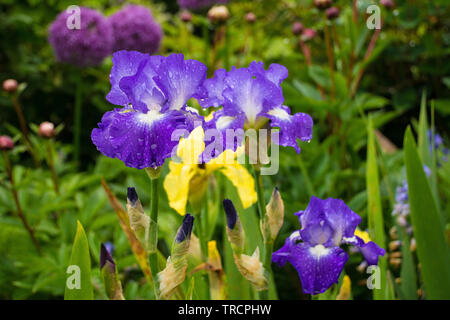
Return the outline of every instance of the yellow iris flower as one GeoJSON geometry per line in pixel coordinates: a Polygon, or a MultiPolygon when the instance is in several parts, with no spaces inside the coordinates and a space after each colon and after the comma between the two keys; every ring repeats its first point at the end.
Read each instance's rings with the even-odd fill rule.
{"type": "Polygon", "coordinates": [[[237,161],[237,155],[244,151],[243,147],[239,147],[235,153],[231,150],[226,150],[220,155],[207,163],[203,164],[198,163],[198,158],[205,149],[204,136],[204,132],[202,127],[197,127],[192,131],[187,139],[182,138],[178,146],[177,154],[181,161],[169,161],[169,173],[166,175],[163,186],[168,196],[169,205],[181,215],[185,215],[186,211],[186,205],[188,200],[193,204],[203,202],[209,178],[215,171],[219,171],[227,177],[237,189],[239,196],[244,208],[247,208],[257,201],[257,197],[254,180],[250,173],[241,165],[237,161]]]}

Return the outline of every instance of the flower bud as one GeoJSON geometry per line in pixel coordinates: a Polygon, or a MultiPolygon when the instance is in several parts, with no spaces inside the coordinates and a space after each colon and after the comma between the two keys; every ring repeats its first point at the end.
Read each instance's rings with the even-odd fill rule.
{"type": "Polygon", "coordinates": [[[8,79],[4,81],[3,82],[3,90],[9,93],[13,93],[17,91],[18,87],[18,82],[14,79],[8,79]]]}
{"type": "Polygon", "coordinates": [[[54,124],[50,122],[46,121],[40,124],[38,133],[39,133],[40,136],[44,138],[50,138],[54,137],[55,133],[54,124]]]}
{"type": "Polygon", "coordinates": [[[14,143],[12,139],[8,136],[0,136],[0,150],[5,150],[5,151],[13,149],[14,145],[14,143]]]}
{"type": "Polygon", "coordinates": [[[127,210],[131,228],[135,234],[137,239],[140,241],[144,248],[148,249],[149,241],[150,219],[145,213],[142,206],[137,194],[135,188],[129,187],[127,191],[127,210]]]}
{"type": "Polygon", "coordinates": [[[331,7],[327,9],[326,12],[327,19],[332,20],[338,17],[340,13],[339,9],[336,7],[331,7]]]}
{"type": "Polygon", "coordinates": [[[116,265],[111,255],[104,244],[102,242],[100,253],[100,268],[102,277],[105,287],[106,294],[108,295],[109,299],[114,300],[124,300],[121,283],[117,272],[116,265]]]}
{"type": "Polygon", "coordinates": [[[233,254],[237,268],[243,277],[249,281],[255,288],[256,290],[260,291],[268,289],[268,280],[265,274],[265,270],[261,261],[260,260],[260,256],[259,247],[257,247],[251,257],[245,254],[237,255],[233,254]]]}
{"type": "Polygon", "coordinates": [[[211,8],[208,12],[208,19],[209,19],[211,23],[222,23],[226,22],[229,18],[230,14],[226,6],[220,5],[222,6],[215,6],[211,8]]]}
{"type": "Polygon", "coordinates": [[[245,20],[249,23],[254,23],[256,20],[256,15],[252,12],[248,12],[245,16],[245,20]]]}
{"type": "Polygon", "coordinates": [[[163,299],[169,299],[177,287],[184,281],[188,267],[187,256],[189,251],[190,241],[190,237],[193,227],[194,217],[187,213],[184,218],[182,226],[178,230],[172,249],[172,254],[167,260],[165,269],[158,273],[158,278],[160,286],[160,297],[163,299]]]}
{"type": "Polygon", "coordinates": [[[180,19],[184,22],[190,22],[192,20],[192,16],[190,12],[188,11],[182,11],[180,14],[180,19]]]}
{"type": "Polygon", "coordinates": [[[216,241],[213,240],[208,242],[208,260],[209,270],[208,275],[209,279],[210,295],[212,300],[224,300],[227,298],[225,284],[225,274],[222,266],[220,254],[217,248],[216,241]]]}
{"type": "Polygon", "coordinates": [[[186,214],[183,221],[182,225],[179,229],[176,236],[175,241],[175,242],[179,243],[185,241],[186,239],[189,240],[192,232],[194,218],[191,214],[186,214]]]}
{"type": "Polygon", "coordinates": [[[395,251],[399,249],[401,245],[401,241],[397,240],[393,241],[392,241],[388,244],[389,248],[389,251],[395,251]]]}
{"type": "Polygon", "coordinates": [[[237,254],[241,254],[244,249],[245,237],[244,233],[242,229],[241,223],[234,206],[231,200],[227,199],[223,199],[223,204],[227,219],[227,227],[226,231],[233,250],[237,254]]]}
{"type": "Polygon", "coordinates": [[[275,187],[270,200],[266,207],[267,218],[264,219],[262,228],[265,242],[272,242],[276,239],[277,235],[283,224],[284,220],[284,204],[279,191],[277,187],[275,187]]]}
{"type": "Polygon", "coordinates": [[[314,0],[314,4],[318,9],[323,10],[329,8],[332,4],[332,0],[314,0]]]}
{"type": "Polygon", "coordinates": [[[304,30],[301,37],[304,42],[306,42],[312,40],[316,35],[316,31],[313,29],[309,29],[309,28],[304,30]]]}
{"type": "Polygon", "coordinates": [[[393,9],[395,5],[393,0],[380,0],[380,4],[384,6],[385,8],[389,9],[393,9]]]}
{"type": "Polygon", "coordinates": [[[410,251],[413,252],[415,251],[417,247],[415,238],[411,238],[410,243],[410,251]]]}
{"type": "Polygon", "coordinates": [[[291,29],[293,34],[296,35],[296,36],[301,34],[304,29],[304,27],[302,23],[298,22],[294,22],[292,25],[291,29]]]}

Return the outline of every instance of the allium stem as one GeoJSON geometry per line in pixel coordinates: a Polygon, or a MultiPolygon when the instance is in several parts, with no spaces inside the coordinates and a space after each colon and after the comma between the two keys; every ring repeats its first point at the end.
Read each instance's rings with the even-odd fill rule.
{"type": "Polygon", "coordinates": [[[80,156],[80,152],[81,130],[82,108],[82,89],[83,91],[82,82],[82,77],[80,72],[76,79],[76,91],[74,109],[74,134],[73,138],[74,144],[74,159],[77,165],[79,164],[80,156]]]}
{"type": "Polygon", "coordinates": [[[57,194],[59,194],[59,189],[56,172],[54,166],[53,148],[51,139],[49,139],[46,141],[47,149],[47,163],[49,167],[51,174],[54,187],[56,195],[57,194]]]}
{"type": "Polygon", "coordinates": [[[331,100],[334,100],[335,96],[335,84],[334,67],[335,63],[334,62],[334,54],[332,45],[331,40],[330,32],[327,23],[327,18],[325,14],[324,17],[324,31],[326,43],[328,60],[329,64],[331,83],[330,96],[331,100]]]}
{"type": "Polygon", "coordinates": [[[30,153],[32,157],[36,167],[40,167],[40,162],[33,148],[30,140],[26,122],[25,118],[23,114],[22,109],[16,96],[12,96],[12,100],[14,107],[15,111],[17,115],[22,133],[23,134],[26,146],[30,153]]]}
{"type": "Polygon", "coordinates": [[[10,163],[8,155],[6,151],[3,151],[4,160],[7,173],[9,179],[11,184],[11,192],[12,190],[14,200],[16,204],[17,210],[17,214],[21,220],[25,228],[29,234],[32,241],[38,253],[41,254],[41,249],[38,241],[35,236],[33,228],[31,227],[22,210],[17,190],[16,191],[15,184],[12,169],[11,163],[10,163]]]}
{"type": "Polygon", "coordinates": [[[156,179],[151,179],[151,196],[150,219],[150,230],[148,259],[149,259],[150,270],[152,275],[153,284],[154,288],[155,298],[157,300],[159,299],[158,268],[157,254],[158,228],[157,222],[158,218],[158,211],[159,189],[159,178],[154,178],[156,179]]]}

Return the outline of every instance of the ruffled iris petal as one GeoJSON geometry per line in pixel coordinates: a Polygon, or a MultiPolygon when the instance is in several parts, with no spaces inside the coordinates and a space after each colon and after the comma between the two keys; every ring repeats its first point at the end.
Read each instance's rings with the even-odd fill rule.
{"type": "Polygon", "coordinates": [[[114,53],[112,59],[113,65],[110,76],[111,89],[106,98],[109,102],[116,105],[125,106],[130,103],[129,99],[126,94],[119,86],[120,80],[124,77],[135,75],[142,61],[148,59],[149,55],[145,54],[135,51],[128,51],[122,50],[114,53]]]}
{"type": "Polygon", "coordinates": [[[172,110],[180,110],[190,98],[199,96],[199,89],[206,78],[206,66],[201,62],[194,60],[184,60],[183,54],[171,54],[161,62],[157,70],[158,77],[153,78],[162,91],[165,93],[168,100],[168,108],[172,110]]]}
{"type": "Polygon", "coordinates": [[[181,112],[175,111],[169,112],[162,114],[157,111],[153,110],[146,113],[137,112],[131,109],[124,109],[120,110],[115,110],[109,113],[107,118],[102,120],[98,129],[94,129],[91,136],[93,143],[97,146],[98,150],[107,156],[112,157],[116,157],[125,163],[126,166],[141,169],[149,167],[157,167],[162,165],[165,159],[171,156],[174,149],[178,145],[178,140],[172,141],[172,133],[177,129],[185,127],[185,120],[184,116],[181,112]]]}
{"type": "Polygon", "coordinates": [[[312,134],[313,120],[307,113],[298,113],[291,115],[290,109],[286,106],[279,106],[268,111],[264,116],[271,120],[271,127],[280,127],[279,145],[294,147],[298,154],[300,151],[300,147],[298,146],[297,139],[304,141],[308,141],[312,139],[312,134]]]}
{"type": "Polygon", "coordinates": [[[157,74],[156,69],[164,58],[161,56],[150,56],[141,62],[135,74],[130,76],[123,77],[118,84],[120,88],[127,96],[134,109],[144,112],[148,110],[161,110],[166,100],[165,95],[158,87],[153,79],[157,74]]]}
{"type": "Polygon", "coordinates": [[[227,75],[227,71],[224,69],[219,69],[215,71],[213,78],[207,79],[204,81],[203,86],[204,92],[202,98],[198,100],[200,104],[203,108],[213,107],[217,107],[221,106],[224,102],[224,97],[223,99],[222,93],[225,87],[225,78],[227,75]]]}
{"type": "Polygon", "coordinates": [[[225,79],[226,88],[222,94],[225,99],[224,106],[224,114],[232,116],[236,116],[243,113],[246,117],[246,121],[251,125],[254,125],[258,117],[265,113],[272,108],[282,104],[283,100],[281,89],[276,85],[261,75],[255,75],[248,69],[243,68],[230,71],[225,79]]]}
{"type": "Polygon", "coordinates": [[[285,78],[287,78],[288,74],[288,69],[285,67],[279,64],[275,64],[275,63],[270,65],[268,70],[265,70],[264,67],[263,62],[257,62],[255,61],[249,64],[249,70],[255,74],[259,74],[264,76],[265,77],[270,81],[276,85],[280,85],[285,78]]]}
{"type": "Polygon", "coordinates": [[[289,258],[291,254],[291,252],[295,246],[297,241],[301,240],[301,236],[299,231],[295,231],[287,238],[286,239],[284,245],[278,250],[272,253],[272,262],[277,264],[281,267],[285,265],[289,258]]]}

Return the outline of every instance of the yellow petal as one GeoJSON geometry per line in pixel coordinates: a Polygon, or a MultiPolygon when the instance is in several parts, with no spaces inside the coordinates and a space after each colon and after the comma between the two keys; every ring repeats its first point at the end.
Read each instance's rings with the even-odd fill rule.
{"type": "Polygon", "coordinates": [[[371,240],[369,236],[368,232],[364,231],[362,231],[358,228],[356,229],[354,234],[360,238],[366,243],[370,241],[371,241],[371,240]]]}
{"type": "Polygon", "coordinates": [[[351,289],[351,281],[348,275],[345,275],[338,295],[337,294],[336,300],[348,300],[350,299],[351,289]]]}
{"type": "Polygon", "coordinates": [[[186,165],[178,163],[171,161],[169,164],[169,172],[166,176],[164,180],[163,186],[167,194],[169,202],[169,205],[181,215],[185,215],[186,211],[186,206],[188,198],[189,192],[189,184],[191,179],[195,173],[195,169],[197,165],[186,165]]]}
{"type": "Polygon", "coordinates": [[[255,183],[253,178],[249,172],[241,164],[236,163],[231,165],[224,165],[220,171],[228,178],[237,189],[239,196],[244,208],[247,208],[257,201],[257,195],[255,189],[255,183]]]}
{"type": "Polygon", "coordinates": [[[205,147],[204,138],[204,133],[203,129],[200,125],[190,133],[189,137],[185,139],[181,137],[177,150],[177,154],[181,159],[182,163],[187,164],[199,164],[199,158],[200,154],[204,151],[205,147]]]}

